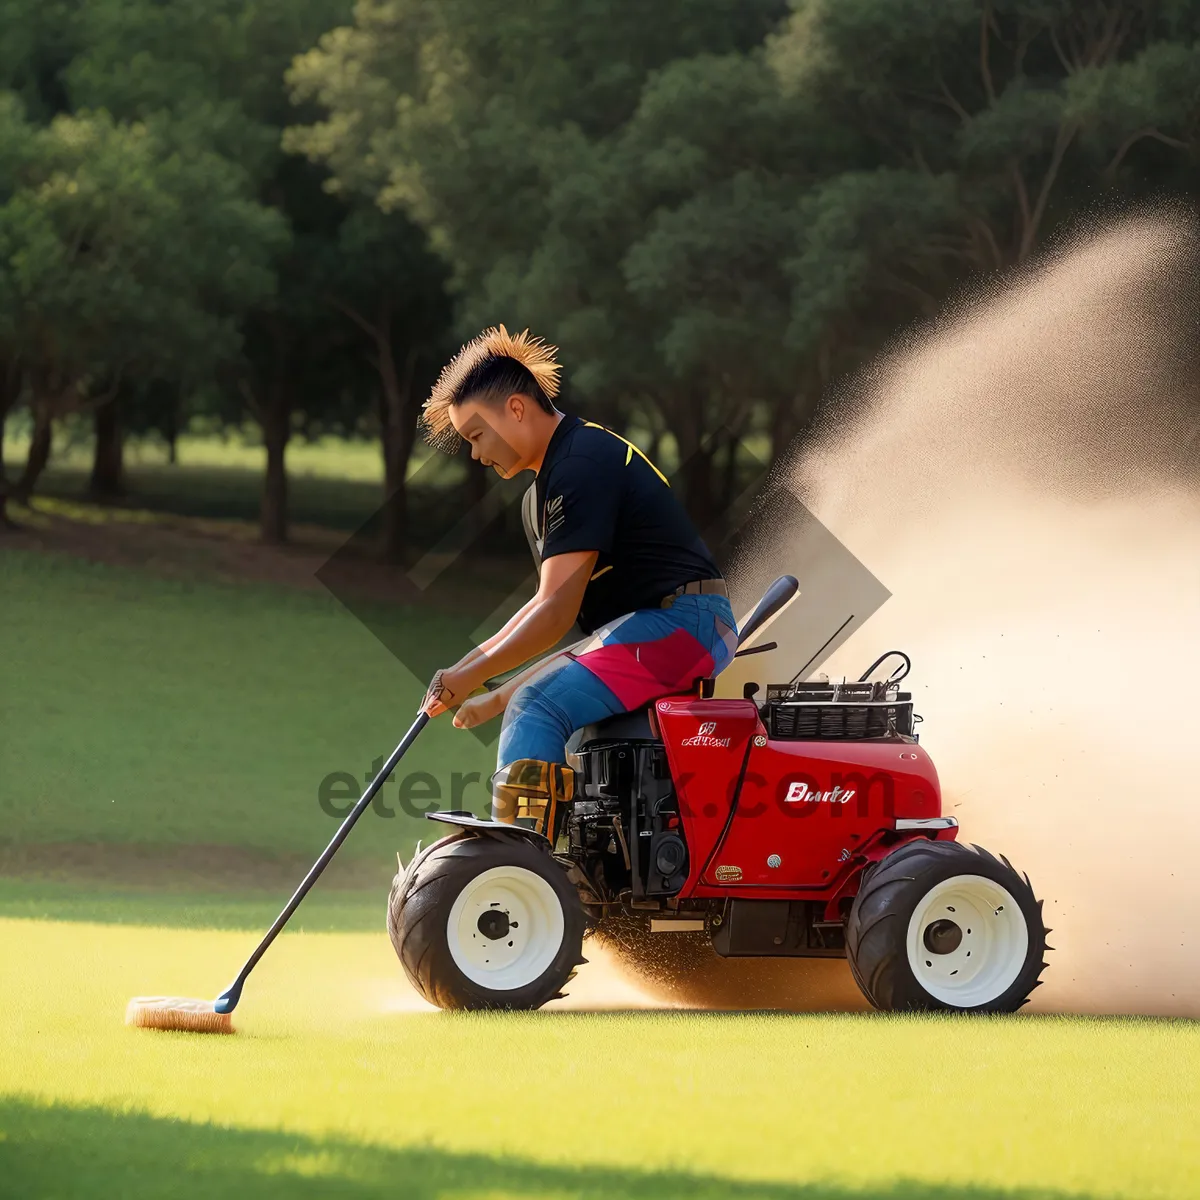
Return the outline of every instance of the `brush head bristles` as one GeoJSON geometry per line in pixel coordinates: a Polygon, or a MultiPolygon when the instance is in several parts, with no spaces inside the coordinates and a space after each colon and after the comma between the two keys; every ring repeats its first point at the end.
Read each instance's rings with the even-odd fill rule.
{"type": "Polygon", "coordinates": [[[231,1014],[216,1013],[213,1001],[176,997],[135,997],[128,1003],[125,1024],[143,1028],[200,1032],[233,1033],[231,1014]]]}

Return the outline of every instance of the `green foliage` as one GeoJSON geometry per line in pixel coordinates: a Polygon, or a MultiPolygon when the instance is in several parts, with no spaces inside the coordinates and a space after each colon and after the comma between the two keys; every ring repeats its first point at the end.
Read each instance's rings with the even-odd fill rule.
{"type": "Polygon", "coordinates": [[[7,98],[0,109],[0,196],[10,199],[0,229],[0,367],[25,376],[46,446],[48,422],[99,395],[120,405],[124,427],[172,432],[198,410],[237,424],[249,416],[260,423],[270,450],[263,532],[280,539],[286,532],[284,449],[293,429],[377,432],[380,408],[375,395],[389,385],[371,365],[379,356],[422,360],[411,374],[423,382],[440,353],[446,314],[444,272],[426,248],[424,235],[402,214],[384,220],[370,201],[350,203],[331,194],[323,170],[284,152],[282,126],[297,116],[283,79],[290,60],[351,14],[349,0],[180,0],[88,0],[73,8],[8,0],[22,39],[20,52],[0,59],[0,80],[23,98],[33,126],[7,98]],[[377,331],[368,356],[346,309],[369,313],[377,331]]]}
{"type": "MultiPolygon", "coordinates": [[[[22,297],[36,284],[43,326],[32,344],[64,346],[60,375],[102,377],[124,361],[209,379],[202,405],[239,422],[249,407],[280,451],[291,429],[388,429],[389,480],[402,479],[418,392],[451,348],[448,321],[464,336],[496,321],[533,326],[563,347],[569,400],[614,423],[676,434],[702,485],[724,431],[768,433],[777,450],[811,418],[816,398],[834,374],[857,366],[903,323],[931,314],[969,277],[1021,264],[1088,206],[1194,191],[1200,130],[1200,4],[1141,0],[693,0],[661,6],[634,0],[543,0],[508,8],[472,0],[89,0],[78,6],[5,0],[15,37],[0,51],[0,81],[14,97],[0,106],[0,193],[13,208],[2,221],[10,252],[0,276],[0,332],[12,357],[22,297]],[[75,223],[87,219],[88,179],[113,181],[147,234],[128,266],[60,287],[75,223]],[[176,204],[197,229],[193,246],[166,249],[164,205],[176,204]],[[224,216],[207,219],[183,201],[193,179],[224,216]],[[152,271],[169,263],[184,284],[172,299],[152,271]],[[287,226],[284,239],[252,210],[255,203],[287,226]],[[78,160],[57,163],[66,138],[78,160]]],[[[95,236],[123,259],[129,231],[101,223],[95,236]]]]}
{"type": "Polygon", "coordinates": [[[279,157],[279,128],[292,116],[281,80],[291,58],[349,13],[349,0],[186,0],[165,4],[152,0],[86,0],[76,20],[80,49],[63,74],[73,105],[85,108],[101,107],[130,120],[169,120],[181,149],[207,144],[256,176],[273,168],[279,157]]]}
{"type": "Polygon", "coordinates": [[[77,28],[74,19],[77,7],[75,0],[0,0],[0,90],[10,90],[18,94],[25,108],[40,123],[48,121],[54,114],[68,110],[69,104],[60,75],[70,62],[78,46],[77,28]]]}
{"type": "Polygon", "coordinates": [[[295,64],[290,76],[296,98],[328,109],[328,120],[290,129],[284,145],[328,164],[342,189],[364,189],[386,207],[404,206],[421,220],[452,264],[471,310],[489,308],[511,287],[509,266],[518,268],[554,237],[556,182],[596,173],[597,143],[621,128],[637,106],[642,82],[681,53],[750,48],[780,14],[778,4],[735,5],[728,0],[696,0],[683,6],[647,6],[629,1],[581,4],[550,0],[498,18],[494,8],[469,0],[444,4],[391,0],[358,4],[354,27],[333,32],[295,64]]]}
{"type": "MultiPolygon", "coordinates": [[[[748,279],[763,235],[733,228],[754,190],[758,153],[778,130],[780,145],[796,142],[778,109],[778,89],[754,49],[784,13],[779,4],[732,5],[722,0],[698,0],[682,7],[541,0],[535,11],[503,16],[474,0],[447,4],[359,4],[354,28],[333,32],[290,73],[297,98],[327,108],[328,120],[290,130],[284,144],[328,164],[343,190],[363,190],[386,208],[402,207],[420,221],[452,267],[462,333],[499,320],[543,329],[563,347],[572,393],[603,419],[660,427],[697,408],[688,395],[717,348],[752,328],[770,330],[769,314],[752,308],[730,313],[732,293],[722,295],[723,314],[701,311],[712,293],[695,294],[694,282],[719,275],[721,263],[699,264],[718,231],[704,229],[706,206],[725,215],[730,257],[741,254],[748,279]],[[685,261],[684,276],[663,279],[660,263],[685,261]],[[667,311],[683,292],[691,302],[686,312],[667,311]],[[730,182],[739,165],[751,174],[745,184],[730,182]],[[673,226],[666,210],[687,205],[673,226]],[[709,185],[718,191],[702,201],[696,193],[709,185]]],[[[786,373],[787,365],[761,353],[745,357],[766,371],[741,370],[725,357],[724,372],[754,381],[749,402],[762,399],[761,375],[786,373]]],[[[701,396],[704,412],[692,412],[698,436],[733,415],[701,396]]],[[[779,202],[772,200],[760,220],[775,221],[779,202]]],[[[747,283],[756,296],[772,287],[747,283]]]]}
{"type": "Polygon", "coordinates": [[[676,429],[689,456],[724,426],[769,423],[777,444],[807,420],[817,393],[833,372],[854,366],[903,322],[933,313],[964,277],[1021,263],[1100,190],[1136,195],[1188,179],[1182,165],[1195,161],[1200,106],[1195,5],[1074,4],[1059,0],[796,0],[787,16],[767,2],[733,10],[721,0],[648,8],[618,0],[548,0],[507,13],[476,0],[362,0],[350,25],[327,34],[289,73],[295,97],[325,114],[289,130],[284,144],[329,167],[335,187],[410,213],[452,266],[462,333],[499,319],[534,326],[562,345],[574,394],[607,419],[676,429]]]}
{"type": "Polygon", "coordinates": [[[0,210],[0,266],[8,299],[6,316],[12,345],[33,372],[57,377],[61,389],[82,387],[88,379],[127,371],[148,376],[185,364],[197,372],[208,371],[237,345],[234,321],[238,312],[273,290],[270,260],[287,239],[279,217],[246,197],[241,174],[216,155],[203,151],[184,157],[151,126],[119,123],[103,112],[56,116],[48,126],[22,133],[11,103],[5,108],[5,144],[12,169],[6,203],[0,210]]]}

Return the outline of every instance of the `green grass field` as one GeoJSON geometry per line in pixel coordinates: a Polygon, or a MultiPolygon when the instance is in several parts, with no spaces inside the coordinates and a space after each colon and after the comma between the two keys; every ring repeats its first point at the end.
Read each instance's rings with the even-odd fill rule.
{"type": "MultiPolygon", "coordinates": [[[[0,982],[9,1007],[0,1046],[0,1195],[19,1197],[402,1196],[446,1200],[574,1197],[807,1200],[1194,1197],[1200,1175],[1200,1025],[1183,1021],[1034,1017],[970,1020],[626,1010],[483,1017],[432,1012],[406,987],[383,928],[383,890],[395,859],[430,827],[414,817],[368,814],[347,845],[336,875],[317,889],[248,984],[233,1038],[128,1030],[123,1007],[132,994],[214,995],[226,985],[298,874],[335,828],[316,800],[321,778],[336,770],[362,777],[408,725],[422,686],[334,599],[262,585],[167,581],[142,572],[0,549],[0,640],[5,682],[0,704],[0,982]]],[[[436,722],[404,764],[433,774],[489,770],[492,748],[436,722]]],[[[455,636],[451,617],[394,613],[434,650],[455,636]]]]}
{"type": "Polygon", "coordinates": [[[11,1012],[0,1073],[3,1176],[18,1194],[207,1195],[218,1185],[253,1194],[465,1196],[1180,1196],[1194,1195],[1197,1032],[1183,1023],[1049,1019],[978,1021],[637,1012],[465,1017],[413,1010],[384,937],[368,933],[287,935],[264,962],[238,1013],[240,1032],[231,1038],[133,1032],[120,1024],[126,995],[158,990],[204,994],[225,978],[252,938],[245,933],[5,920],[0,937],[10,950],[0,974],[7,995],[21,997],[11,1012]],[[99,1161],[114,1174],[85,1179],[99,1161]],[[188,1186],[179,1188],[179,1163],[188,1166],[188,1186]],[[63,1158],[46,1149],[65,1142],[63,1158]]]}
{"type": "MultiPolygon", "coordinates": [[[[8,685],[0,698],[5,786],[0,798],[2,840],[19,846],[76,841],[112,850],[132,844],[240,847],[265,856],[308,853],[331,835],[335,822],[318,805],[322,781],[336,773],[356,776],[360,792],[376,758],[388,755],[415,714],[424,686],[331,596],[253,585],[197,585],[69,559],[9,552],[0,579],[1,639],[8,685]]],[[[487,803],[483,783],[495,753],[475,737],[442,723],[433,725],[405,760],[404,772],[432,774],[434,783],[410,782],[414,811],[422,791],[440,787],[442,806],[451,807],[453,776],[479,775],[460,795],[467,808],[487,803]]],[[[398,783],[391,783],[345,850],[348,859],[391,860],[428,826],[400,810],[398,783]]],[[[410,640],[435,657],[454,655],[463,620],[424,612],[389,614],[396,627],[417,623],[410,640]]],[[[338,808],[349,783],[331,785],[338,808]]]]}

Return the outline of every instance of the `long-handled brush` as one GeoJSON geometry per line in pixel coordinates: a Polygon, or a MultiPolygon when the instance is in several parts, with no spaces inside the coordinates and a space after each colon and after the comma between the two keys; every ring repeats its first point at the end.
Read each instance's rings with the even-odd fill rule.
{"type": "Polygon", "coordinates": [[[232,1032],[231,1014],[238,1004],[246,979],[293,914],[368,806],[430,718],[422,711],[316,861],[229,987],[214,1001],[174,997],[136,997],[130,1000],[126,1014],[126,1024],[147,1028],[204,1032],[232,1032]]]}

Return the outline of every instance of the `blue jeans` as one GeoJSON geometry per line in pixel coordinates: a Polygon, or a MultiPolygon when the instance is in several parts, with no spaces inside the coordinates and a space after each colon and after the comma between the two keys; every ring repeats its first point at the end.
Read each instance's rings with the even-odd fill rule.
{"type": "Polygon", "coordinates": [[[658,697],[691,690],[696,677],[715,676],[729,664],[736,648],[737,632],[728,599],[717,594],[678,596],[670,608],[637,610],[603,627],[571,654],[559,657],[516,691],[506,708],[498,750],[498,769],[522,758],[564,763],[566,742],[573,731],[604,718],[633,710],[658,697]]]}

